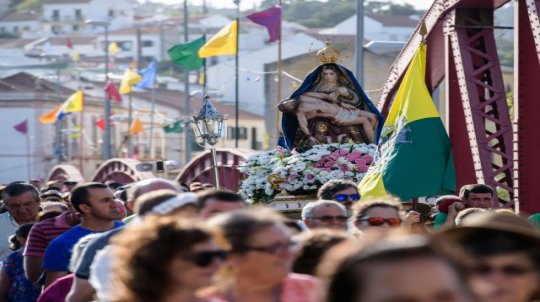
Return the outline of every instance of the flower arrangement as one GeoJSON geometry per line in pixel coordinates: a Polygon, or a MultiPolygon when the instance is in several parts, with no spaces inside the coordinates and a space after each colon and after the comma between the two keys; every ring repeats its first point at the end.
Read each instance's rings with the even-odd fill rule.
{"type": "Polygon", "coordinates": [[[365,145],[367,144],[336,143],[317,145],[301,154],[294,149],[290,151],[280,147],[275,150],[260,152],[249,157],[245,165],[238,169],[247,176],[240,186],[240,193],[246,198],[255,202],[263,202],[272,198],[277,194],[285,191],[292,194],[314,194],[321,185],[332,179],[348,179],[358,182],[362,179],[372,162],[377,148],[375,144],[365,145]]]}

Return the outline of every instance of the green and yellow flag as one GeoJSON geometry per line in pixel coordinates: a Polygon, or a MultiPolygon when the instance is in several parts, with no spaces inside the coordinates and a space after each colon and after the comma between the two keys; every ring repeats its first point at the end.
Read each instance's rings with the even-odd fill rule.
{"type": "Polygon", "coordinates": [[[454,193],[456,184],[453,158],[449,139],[438,112],[425,83],[427,47],[423,42],[410,64],[403,79],[382,130],[378,151],[374,162],[358,186],[363,199],[392,195],[398,197],[403,201],[424,196],[448,194],[454,193]]]}

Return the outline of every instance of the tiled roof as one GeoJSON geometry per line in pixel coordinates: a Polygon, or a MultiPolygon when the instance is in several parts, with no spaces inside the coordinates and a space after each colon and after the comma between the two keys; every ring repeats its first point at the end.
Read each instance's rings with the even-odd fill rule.
{"type": "Polygon", "coordinates": [[[0,22],[9,22],[26,21],[30,21],[39,20],[41,17],[41,12],[31,11],[23,11],[17,12],[16,10],[5,15],[0,18],[0,22]]]}
{"type": "MultiPolygon", "coordinates": [[[[24,72],[20,72],[10,76],[0,79],[3,84],[0,88],[1,91],[9,91],[32,92],[45,92],[56,93],[56,83],[54,83],[45,79],[37,77],[31,74],[24,72]]],[[[60,92],[63,94],[71,94],[75,92],[74,90],[66,88],[61,86],[60,92]]]]}
{"type": "Polygon", "coordinates": [[[21,48],[30,43],[35,41],[35,39],[0,39],[0,48],[6,49],[7,48],[21,48]]]}

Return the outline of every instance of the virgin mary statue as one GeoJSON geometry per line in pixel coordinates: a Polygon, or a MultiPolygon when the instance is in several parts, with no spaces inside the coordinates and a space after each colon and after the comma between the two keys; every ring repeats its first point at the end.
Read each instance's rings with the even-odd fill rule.
{"type": "Polygon", "coordinates": [[[321,64],[307,76],[300,87],[286,100],[281,102],[278,108],[283,112],[281,135],[279,145],[288,149],[307,150],[314,144],[327,143],[346,142],[351,141],[355,143],[376,143],[384,122],[384,118],[367,96],[351,71],[336,63],[339,53],[326,41],[326,47],[316,53],[321,64]]]}

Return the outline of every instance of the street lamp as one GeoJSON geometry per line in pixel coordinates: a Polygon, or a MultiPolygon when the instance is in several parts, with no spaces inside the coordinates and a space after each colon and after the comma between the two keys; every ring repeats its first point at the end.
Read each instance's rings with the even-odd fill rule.
{"type": "MultiPolygon", "coordinates": [[[[107,92],[105,92],[105,102],[104,106],[105,112],[104,120],[105,122],[105,130],[103,142],[103,149],[102,154],[103,160],[107,160],[111,158],[111,128],[110,121],[111,105],[109,97],[107,92]]],[[[109,79],[108,75],[109,71],[109,48],[108,31],[110,22],[105,20],[86,20],[85,23],[89,25],[104,27],[105,33],[105,84],[107,84],[109,79]]]]}
{"type": "Polygon", "coordinates": [[[214,168],[216,187],[218,189],[220,188],[219,181],[218,169],[215,146],[224,133],[226,117],[219,113],[210,100],[209,96],[205,93],[202,107],[197,116],[188,117],[186,121],[186,126],[191,125],[198,145],[204,147],[207,142],[210,146],[214,168]]]}

